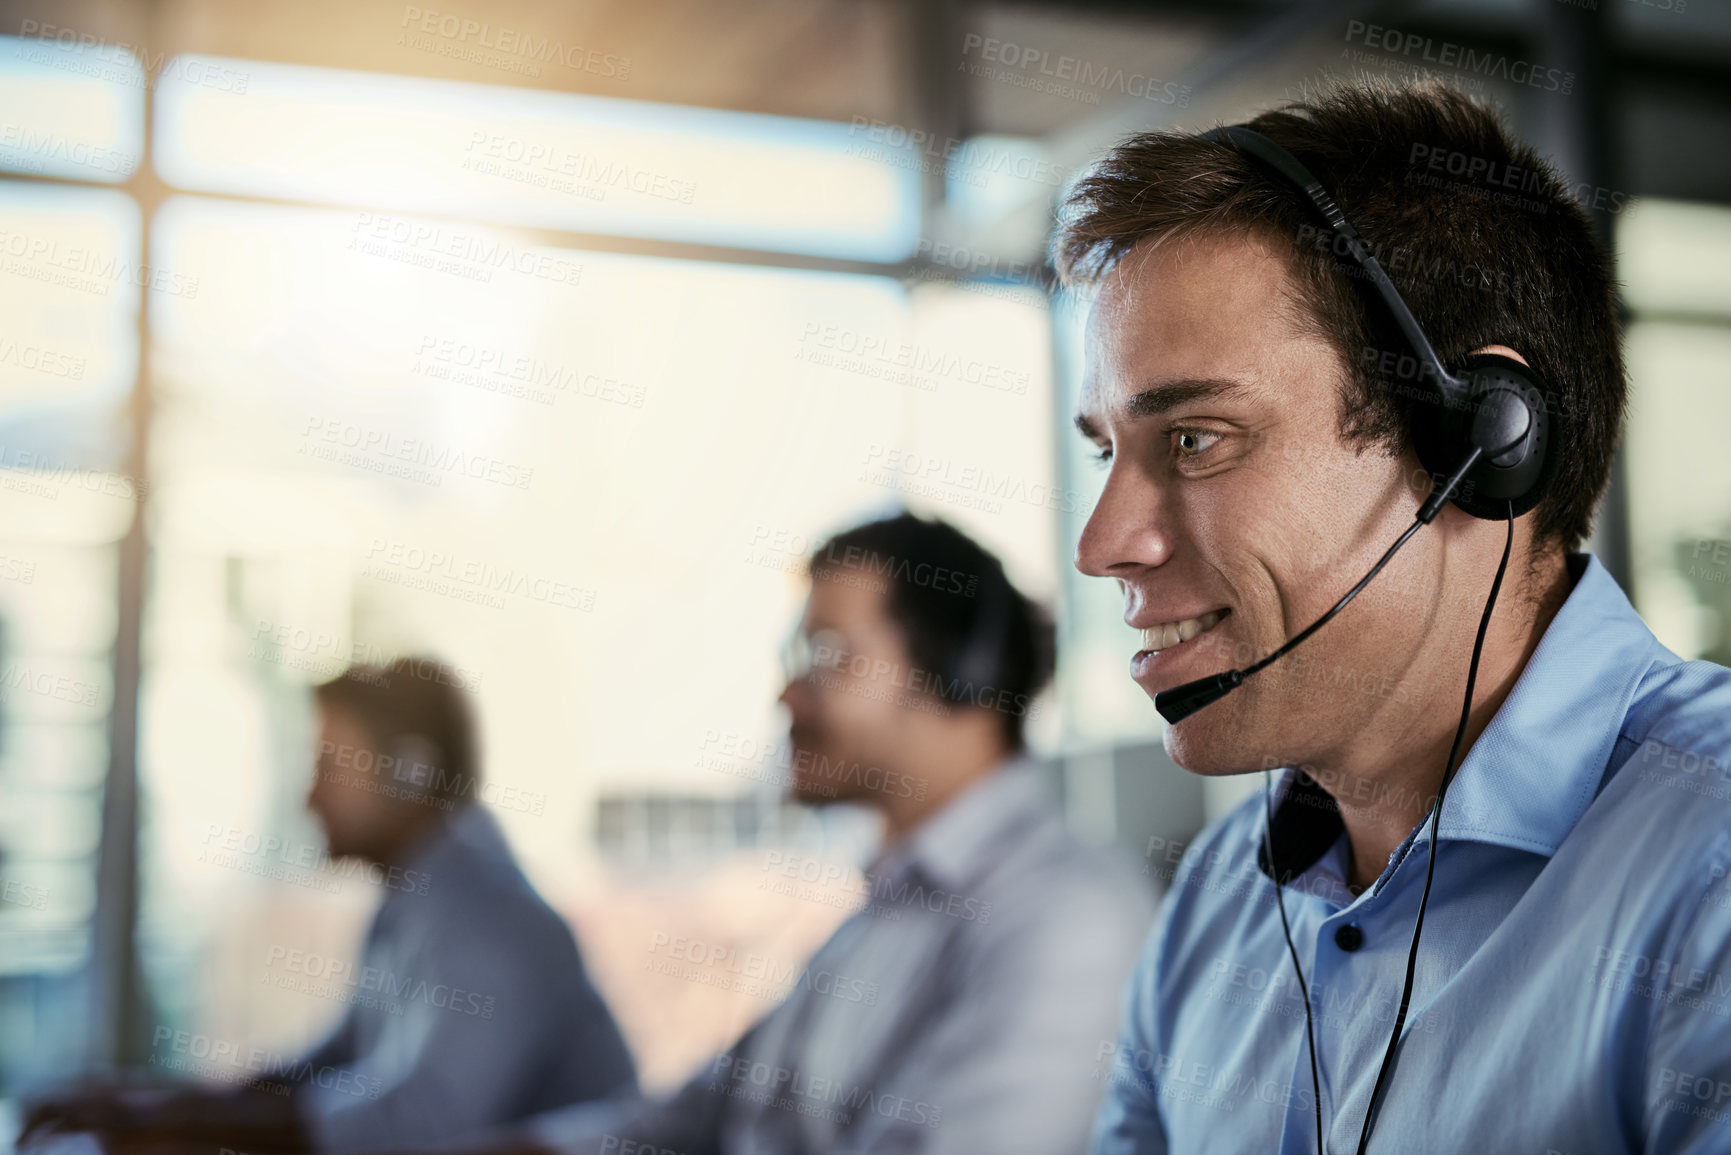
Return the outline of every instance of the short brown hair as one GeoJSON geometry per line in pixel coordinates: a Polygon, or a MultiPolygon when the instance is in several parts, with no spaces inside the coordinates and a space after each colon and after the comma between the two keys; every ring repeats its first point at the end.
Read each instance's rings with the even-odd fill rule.
{"type": "MultiPolygon", "coordinates": [[[[1473,349],[1500,343],[1520,352],[1546,382],[1568,434],[1552,444],[1562,455],[1555,485],[1534,511],[1536,541],[1574,551],[1590,532],[1594,509],[1609,480],[1627,398],[1611,262],[1586,215],[1555,168],[1512,134],[1492,108],[1439,81],[1414,83],[1338,82],[1317,96],[1259,115],[1247,125],[1291,151],[1318,176],[1384,267],[1445,363],[1457,362],[1473,349]]],[[[1140,242],[1203,235],[1256,234],[1289,256],[1303,322],[1333,344],[1347,367],[1340,432],[1346,439],[1400,453],[1409,445],[1413,403],[1382,376],[1381,359],[1364,353],[1405,347],[1328,250],[1332,237],[1294,191],[1230,146],[1185,132],[1161,131],[1136,134],[1113,149],[1067,198],[1055,252],[1059,274],[1067,285],[1095,284],[1140,242]]]]}
{"type": "Polygon", "coordinates": [[[925,684],[944,702],[979,705],[998,711],[1004,745],[1013,752],[1025,747],[1025,720],[1036,708],[1034,701],[1053,676],[1055,657],[1055,627],[1043,606],[1024,595],[1010,580],[1000,559],[964,531],[941,518],[926,519],[906,511],[845,529],[814,549],[808,567],[814,582],[848,569],[865,578],[883,577],[886,614],[900,628],[910,660],[932,676],[925,684]],[[981,669],[962,672],[970,656],[980,659],[981,669]]]}
{"type": "Polygon", "coordinates": [[[438,750],[438,762],[430,769],[429,794],[455,800],[465,795],[478,796],[479,782],[476,729],[473,712],[459,676],[449,667],[430,658],[399,658],[387,666],[357,665],[313,689],[320,709],[338,709],[352,715],[385,754],[400,739],[415,735],[431,743],[438,750]]]}

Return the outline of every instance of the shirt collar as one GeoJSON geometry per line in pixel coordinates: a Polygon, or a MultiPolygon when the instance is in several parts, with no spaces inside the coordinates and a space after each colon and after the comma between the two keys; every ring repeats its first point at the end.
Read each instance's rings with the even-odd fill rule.
{"type": "Polygon", "coordinates": [[[1288,768],[1282,770],[1267,839],[1264,838],[1264,822],[1252,823],[1250,837],[1255,844],[1256,863],[1263,873],[1285,886],[1311,868],[1336,841],[1344,828],[1336,802],[1309,774],[1288,768]],[[1270,840],[1276,851],[1275,870],[1271,870],[1266,849],[1270,840]]]}
{"type": "Polygon", "coordinates": [[[907,870],[918,870],[932,882],[955,893],[963,891],[1002,857],[1004,845],[1043,816],[1056,813],[1056,799],[1040,772],[1039,763],[1024,751],[1010,756],[913,830],[900,845],[888,848],[867,871],[874,876],[893,876],[907,870]]]}
{"type": "Polygon", "coordinates": [[[454,809],[442,815],[408,856],[405,868],[431,874],[438,868],[457,869],[462,858],[510,861],[509,847],[496,821],[484,806],[470,801],[456,803],[454,809]]]}
{"type": "MultiPolygon", "coordinates": [[[[1651,634],[1611,575],[1594,556],[1569,554],[1568,569],[1575,583],[1504,703],[1469,751],[1450,784],[1439,821],[1438,838],[1501,845],[1551,857],[1596,795],[1639,682],[1654,663],[1677,660],[1651,634]]],[[[1334,842],[1343,828],[1336,802],[1308,776],[1288,768],[1283,771],[1273,828],[1278,873],[1283,883],[1309,869],[1334,842]]],[[[1428,822],[1418,824],[1416,840],[1429,840],[1428,822]]],[[[1259,845],[1256,862],[1266,875],[1270,870],[1259,845]]],[[[1251,838],[1260,844],[1263,824],[1252,824],[1251,838]]]]}

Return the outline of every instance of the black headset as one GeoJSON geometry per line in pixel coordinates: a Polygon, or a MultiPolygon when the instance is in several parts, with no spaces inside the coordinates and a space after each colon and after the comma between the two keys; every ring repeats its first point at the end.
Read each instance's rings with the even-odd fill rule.
{"type": "Polygon", "coordinates": [[[1363,274],[1384,307],[1412,353],[1413,363],[1396,390],[1436,410],[1436,419],[1414,422],[1413,439],[1418,458],[1438,481],[1451,475],[1463,458],[1479,453],[1452,503],[1475,517],[1498,520],[1527,513],[1543,499],[1556,477],[1558,456],[1551,448],[1561,433],[1562,413],[1551,408],[1549,394],[1538,372],[1505,355],[1481,354],[1464,358],[1456,372],[1445,367],[1390,279],[1319,180],[1293,154],[1264,135],[1243,126],[1223,126],[1201,134],[1201,138],[1233,146],[1302,194],[1304,202],[1337,238],[1331,249],[1363,274]]]}
{"type": "Polygon", "coordinates": [[[954,687],[956,692],[976,693],[979,686],[1000,689],[1006,656],[1005,652],[1014,610],[1015,593],[1003,566],[982,551],[984,562],[976,591],[979,601],[973,620],[961,645],[948,653],[941,687],[954,687]]]}

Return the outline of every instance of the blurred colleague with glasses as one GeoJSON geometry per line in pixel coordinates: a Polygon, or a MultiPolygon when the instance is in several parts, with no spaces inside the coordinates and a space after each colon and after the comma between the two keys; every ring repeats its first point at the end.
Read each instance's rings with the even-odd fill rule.
{"type": "Polygon", "coordinates": [[[865,902],[815,954],[788,997],[669,1098],[581,1105],[500,1131],[491,1142],[442,1145],[440,1151],[631,1155],[811,1155],[884,1153],[1050,1155],[1080,1152],[1104,1085],[1098,1057],[1115,1036],[1119,994],[1153,914],[1156,892],[1128,860],[1087,847],[1067,832],[1057,803],[1025,748],[1023,727],[1053,669],[1053,630],[1043,611],[1013,587],[996,557],[948,524],[903,514],[848,529],[820,547],[810,559],[812,586],[801,624],[786,654],[793,797],[808,804],[857,803],[881,812],[886,837],[861,886],[865,902]]]}

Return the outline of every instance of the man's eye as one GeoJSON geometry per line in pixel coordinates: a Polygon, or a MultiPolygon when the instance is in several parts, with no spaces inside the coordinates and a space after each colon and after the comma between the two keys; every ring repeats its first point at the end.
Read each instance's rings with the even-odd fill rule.
{"type": "Polygon", "coordinates": [[[1220,434],[1201,430],[1189,429],[1174,430],[1174,443],[1180,457],[1193,457],[1205,452],[1219,440],[1220,434]]]}
{"type": "Polygon", "coordinates": [[[1102,467],[1110,464],[1113,455],[1112,450],[1109,446],[1097,450],[1091,457],[1095,464],[1102,467]]]}

